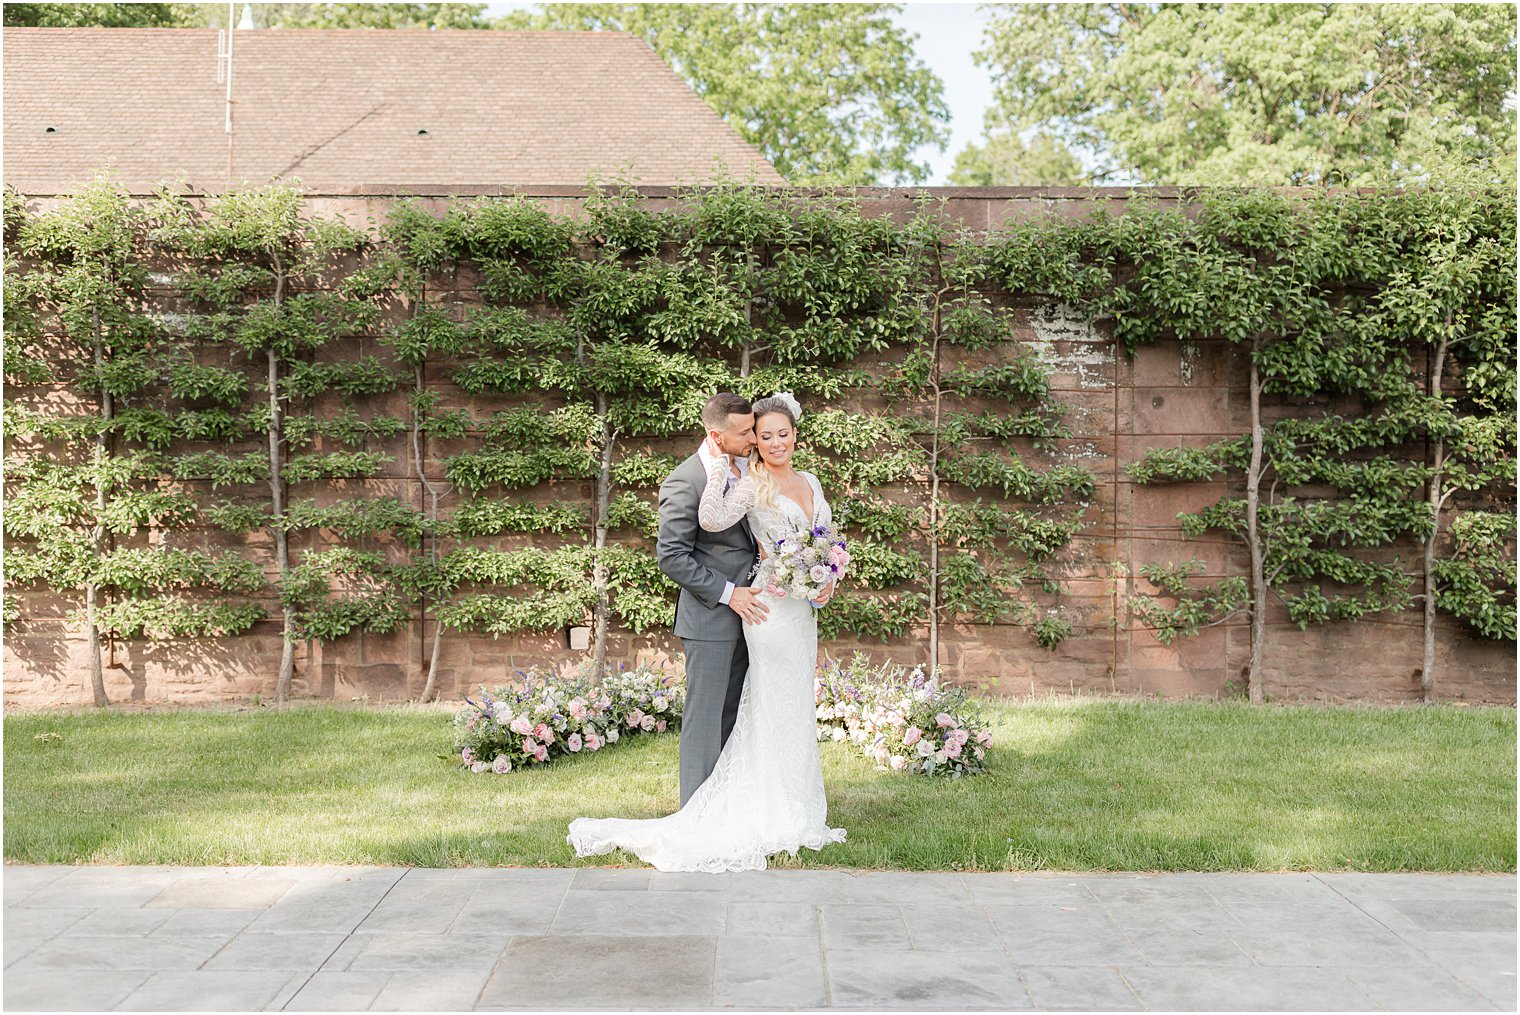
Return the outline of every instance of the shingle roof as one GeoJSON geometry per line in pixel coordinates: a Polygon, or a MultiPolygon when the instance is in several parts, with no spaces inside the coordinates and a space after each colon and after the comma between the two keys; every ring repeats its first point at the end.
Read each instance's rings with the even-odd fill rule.
{"type": "MultiPolygon", "coordinates": [[[[233,182],[299,178],[309,191],[342,190],[369,184],[583,184],[591,173],[646,184],[706,183],[721,160],[732,175],[778,185],[785,180],[635,35],[618,32],[547,32],[352,30],[243,30],[235,32],[233,182]]],[[[216,83],[217,31],[196,29],[5,28],[4,33],[4,182],[27,194],[64,192],[111,160],[122,184],[136,192],[183,174],[198,189],[217,192],[228,186],[225,86],[216,83]]]]}

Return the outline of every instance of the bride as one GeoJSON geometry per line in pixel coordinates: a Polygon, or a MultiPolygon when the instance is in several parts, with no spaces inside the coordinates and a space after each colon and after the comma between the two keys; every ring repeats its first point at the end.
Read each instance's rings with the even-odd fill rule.
{"type": "MultiPolygon", "coordinates": [[[[845,829],[829,827],[816,737],[813,677],[817,658],[816,605],[800,599],[778,598],[757,588],[770,607],[763,621],[743,626],[751,666],[744,682],[737,719],[712,772],[678,812],[656,819],[578,818],[571,822],[567,839],[580,857],[604,854],[618,848],[629,850],[662,871],[728,871],[766,868],[768,855],[845,841],[845,829]]],[[[715,454],[698,511],[702,528],[719,532],[745,516],[762,550],[800,529],[832,524],[832,512],[815,475],[791,467],[801,406],[788,394],[779,394],[754,403],[758,460],[732,489],[724,493],[730,463],[727,455],[715,454]]],[[[820,606],[832,593],[832,587],[817,602],[820,606]]]]}

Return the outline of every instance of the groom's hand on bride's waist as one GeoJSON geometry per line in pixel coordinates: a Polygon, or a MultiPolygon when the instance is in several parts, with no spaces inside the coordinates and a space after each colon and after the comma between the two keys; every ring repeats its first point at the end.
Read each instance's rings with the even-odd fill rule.
{"type": "Polygon", "coordinates": [[[758,597],[759,588],[735,587],[727,605],[746,623],[754,624],[763,621],[768,614],[768,608],[758,597]]]}

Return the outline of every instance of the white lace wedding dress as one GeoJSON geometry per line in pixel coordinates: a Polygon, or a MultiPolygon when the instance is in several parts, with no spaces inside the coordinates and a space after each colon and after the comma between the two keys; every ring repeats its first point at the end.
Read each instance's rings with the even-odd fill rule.
{"type": "MultiPolygon", "coordinates": [[[[764,595],[768,616],[759,624],[743,626],[750,660],[735,725],[712,771],[678,812],[656,819],[578,818],[570,823],[567,839],[580,857],[605,854],[619,847],[633,853],[662,871],[732,871],[766,868],[768,855],[845,841],[846,830],[828,827],[816,732],[814,681],[817,651],[817,627],[814,608],[807,601],[764,595]]],[[[810,520],[801,505],[778,495],[776,508],[757,506],[753,478],[747,476],[725,495],[727,456],[715,458],[700,504],[699,520],[704,529],[719,531],[746,516],[758,543],[764,548],[800,528],[832,523],[832,513],[815,476],[802,472],[813,491],[814,515],[810,520]]]]}

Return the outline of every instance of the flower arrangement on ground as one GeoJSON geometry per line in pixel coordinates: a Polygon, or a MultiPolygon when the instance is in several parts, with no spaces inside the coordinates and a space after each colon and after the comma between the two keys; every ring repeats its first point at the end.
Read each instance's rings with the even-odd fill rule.
{"type": "Polygon", "coordinates": [[[480,690],[475,699],[464,698],[466,705],[453,716],[453,758],[473,771],[505,774],[515,769],[545,764],[560,755],[599,751],[626,736],[678,729],[684,700],[684,685],[667,667],[642,666],[608,672],[597,682],[587,670],[568,678],[537,669],[519,670],[519,684],[480,690]]]}
{"type": "Polygon", "coordinates": [[[912,670],[890,664],[874,668],[863,654],[856,654],[847,665],[832,661],[814,677],[818,740],[850,741],[882,769],[953,778],[985,772],[985,757],[992,740],[985,721],[961,688],[941,686],[920,667],[912,670]]]}

